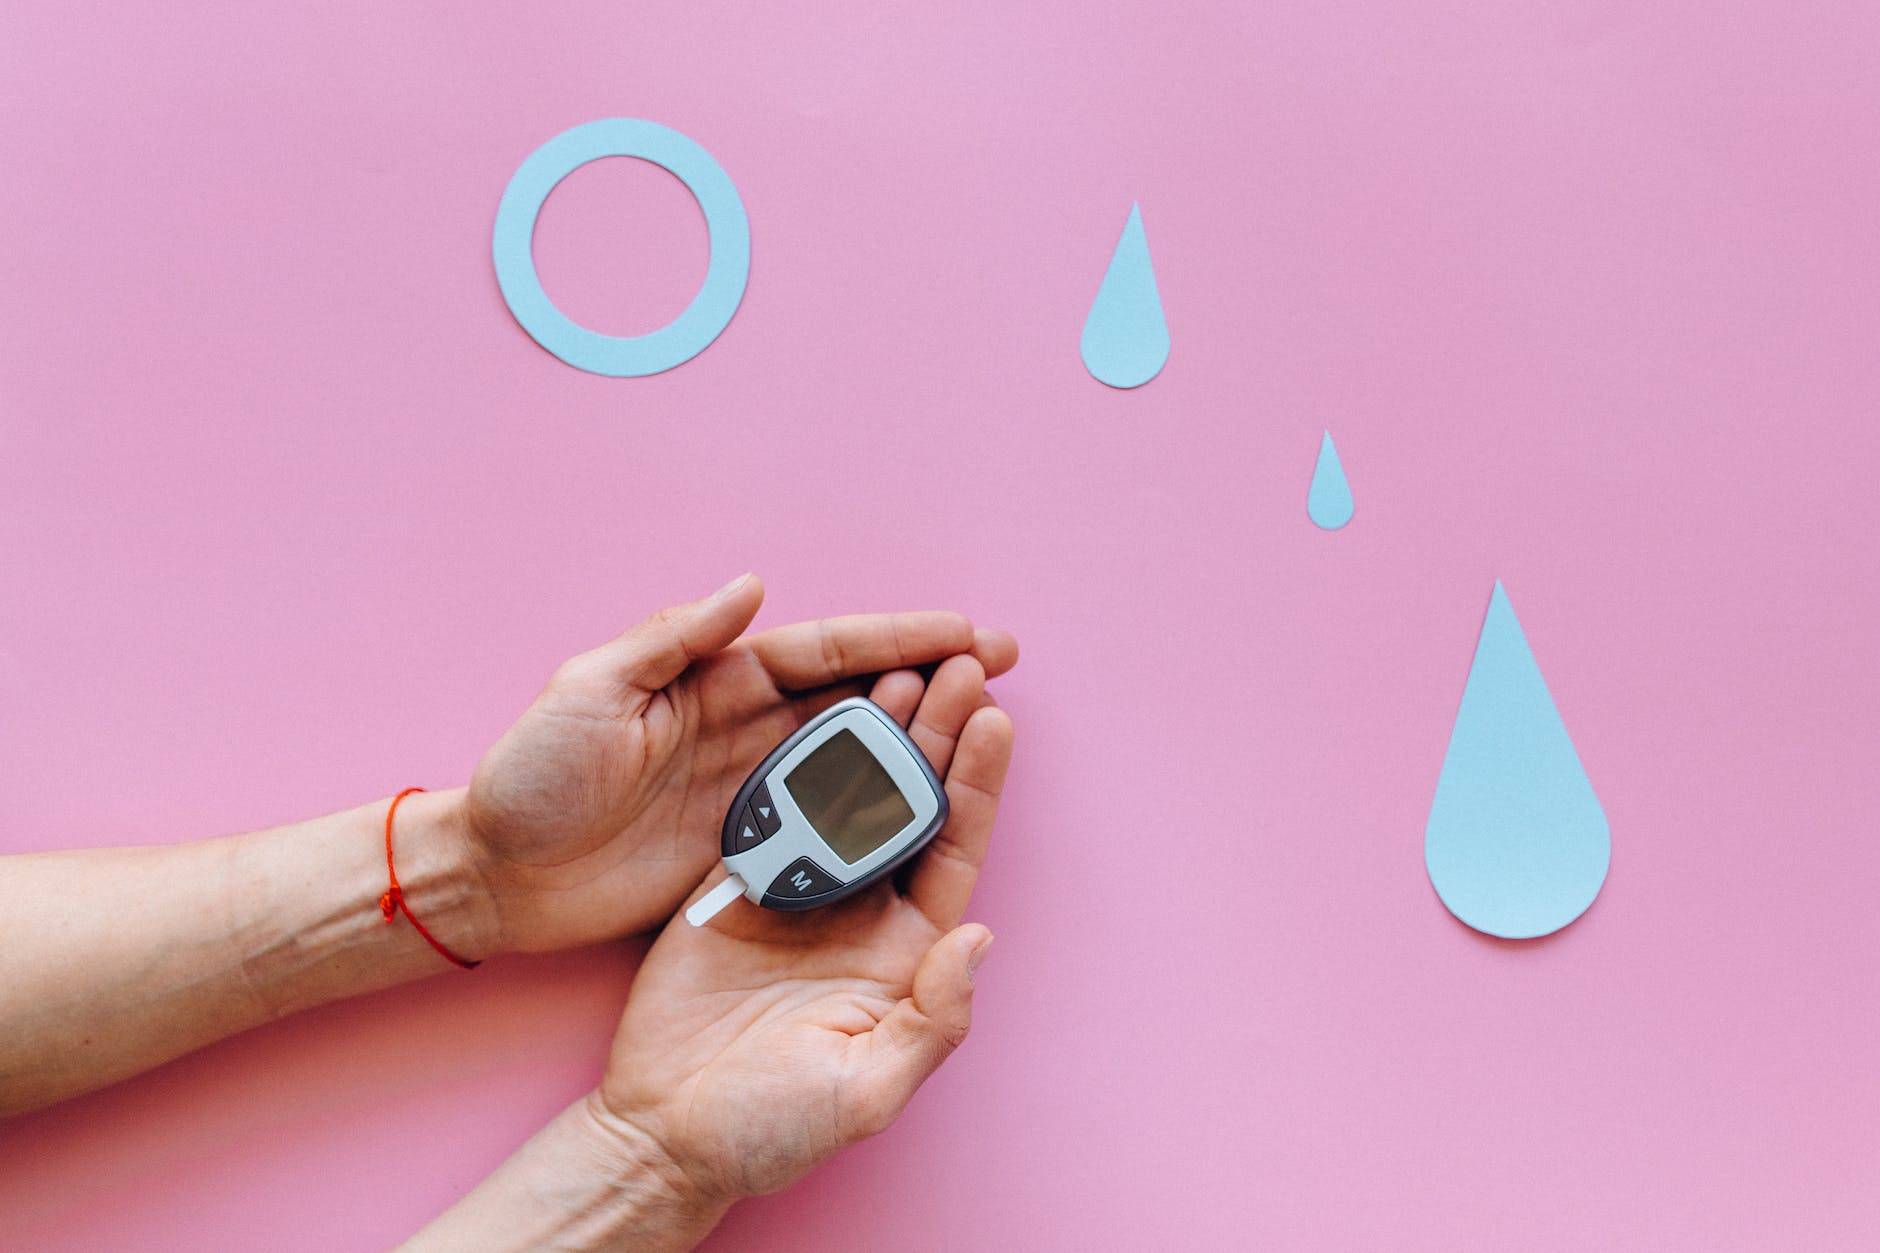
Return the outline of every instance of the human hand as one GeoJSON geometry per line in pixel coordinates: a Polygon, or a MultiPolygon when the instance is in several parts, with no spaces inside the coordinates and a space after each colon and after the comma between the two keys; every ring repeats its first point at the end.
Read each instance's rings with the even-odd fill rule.
{"type": "Polygon", "coordinates": [[[649,930],[667,920],[719,855],[717,832],[736,789],[767,752],[820,710],[848,696],[866,694],[874,674],[970,654],[987,673],[1000,673],[1016,662],[1017,644],[1004,632],[976,631],[964,616],[943,612],[859,615],[779,627],[739,639],[763,602],[762,584],[748,574],[703,600],[663,610],[615,640],[563,663],[535,702],[483,758],[462,801],[460,827],[495,908],[490,948],[541,952],[649,930]]]}
{"type": "Polygon", "coordinates": [[[949,823],[903,876],[836,904],[800,913],[776,913],[738,900],[704,928],[674,918],[649,952],[634,981],[592,1114],[642,1161],[652,1145],[666,1158],[663,1173],[707,1209],[788,1185],[838,1148],[882,1130],[895,1119],[921,1083],[965,1037],[970,1023],[974,974],[993,937],[980,924],[959,925],[987,845],[1013,742],[1012,722],[985,696],[985,670],[974,656],[955,656],[941,665],[925,688],[911,671],[884,675],[873,698],[904,724],[945,783],[950,805],[949,823]]]}

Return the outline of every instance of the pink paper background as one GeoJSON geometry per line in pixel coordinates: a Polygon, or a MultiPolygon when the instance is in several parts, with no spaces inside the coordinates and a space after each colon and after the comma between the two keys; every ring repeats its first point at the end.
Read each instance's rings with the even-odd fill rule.
{"type": "MultiPolygon", "coordinates": [[[[657,607],[755,567],[773,589],[763,622],[844,610],[952,604],[1021,634],[1026,661],[1000,688],[1022,744],[978,916],[998,932],[971,1041],[894,1128],[783,1195],[739,1207],[718,1248],[1854,1248],[1880,1244],[1880,941],[1875,590],[1880,24],[1872,5],[1636,3],[1217,6],[713,4],[7,6],[0,59],[0,848],[171,841],[307,816],[420,783],[457,783],[557,660],[657,607]],[[487,255],[496,199],[520,159],[565,126],[612,114],[656,118],[699,139],[741,187],[754,227],[751,286],[730,330],[692,364],[640,381],[588,377],[538,350],[503,310],[487,255]],[[1550,941],[1500,944],[1454,923],[1424,880],[1421,831],[1491,580],[1504,578],[1614,827],[1612,877],[1589,915],[1550,941]],[[1165,374],[1137,393],[1110,392],[1083,373],[1077,333],[1132,198],[1141,200],[1175,344],[1165,374]],[[1334,431],[1359,501],[1345,532],[1313,529],[1303,503],[1321,427],[1334,431]]],[[[0,1130],[0,1243],[12,1248],[367,1248],[395,1241],[462,1192],[594,1077],[638,952],[626,946],[491,966],[305,1016],[0,1130]]],[[[682,307],[705,265],[703,221],[669,176],[619,161],[580,173],[551,200],[538,243],[548,290],[601,330],[647,330],[682,307]]]]}

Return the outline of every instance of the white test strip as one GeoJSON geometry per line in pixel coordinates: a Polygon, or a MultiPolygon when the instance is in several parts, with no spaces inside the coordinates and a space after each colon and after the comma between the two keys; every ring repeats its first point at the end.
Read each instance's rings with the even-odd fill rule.
{"type": "Polygon", "coordinates": [[[696,927],[704,925],[746,891],[746,884],[737,874],[733,873],[687,909],[685,915],[687,922],[696,927]]]}

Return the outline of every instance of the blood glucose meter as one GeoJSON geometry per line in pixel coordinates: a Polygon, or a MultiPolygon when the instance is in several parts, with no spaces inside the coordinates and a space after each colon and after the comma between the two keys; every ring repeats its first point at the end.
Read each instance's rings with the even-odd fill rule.
{"type": "Polygon", "coordinates": [[[929,843],[948,818],[948,805],[941,780],[898,722],[873,702],[859,697],[842,701],[815,717],[776,747],[740,786],[723,824],[720,853],[731,876],[686,911],[687,921],[700,926],[740,894],[770,910],[801,911],[841,900],[884,878],[929,843]]]}

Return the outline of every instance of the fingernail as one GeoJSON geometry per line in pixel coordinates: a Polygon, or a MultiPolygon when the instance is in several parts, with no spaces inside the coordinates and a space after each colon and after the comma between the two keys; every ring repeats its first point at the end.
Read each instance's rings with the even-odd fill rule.
{"type": "Polygon", "coordinates": [[[995,937],[990,934],[969,954],[967,965],[967,973],[970,981],[976,982],[976,974],[986,954],[992,945],[995,937]]]}
{"type": "Polygon", "coordinates": [[[713,594],[711,600],[721,600],[731,595],[748,581],[752,575],[749,571],[736,577],[713,594]]]}

